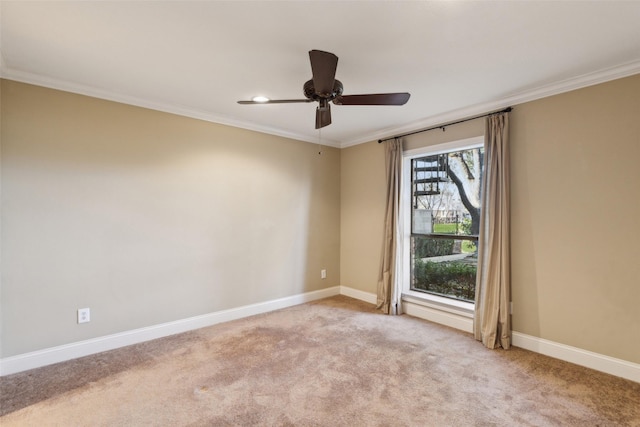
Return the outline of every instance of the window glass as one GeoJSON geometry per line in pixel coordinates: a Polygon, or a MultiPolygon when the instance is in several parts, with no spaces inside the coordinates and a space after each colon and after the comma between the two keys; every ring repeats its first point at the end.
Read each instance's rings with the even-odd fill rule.
{"type": "Polygon", "coordinates": [[[483,147],[461,150],[415,158],[411,160],[411,271],[411,290],[425,292],[470,302],[474,302],[478,252],[477,247],[481,207],[480,202],[480,192],[483,176],[483,147]]]}

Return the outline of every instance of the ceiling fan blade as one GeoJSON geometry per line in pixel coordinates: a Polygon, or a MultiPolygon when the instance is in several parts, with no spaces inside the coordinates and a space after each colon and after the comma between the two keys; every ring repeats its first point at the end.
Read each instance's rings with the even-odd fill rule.
{"type": "Polygon", "coordinates": [[[312,78],[315,90],[316,93],[321,96],[328,96],[332,94],[337,66],[338,58],[337,56],[331,53],[318,50],[311,50],[309,53],[312,71],[312,78]]]}
{"type": "Polygon", "coordinates": [[[338,97],[333,100],[333,103],[339,105],[404,105],[410,98],[410,93],[402,93],[370,94],[356,95],[343,95],[338,97]]]}
{"type": "Polygon", "coordinates": [[[316,124],[315,128],[318,129],[322,128],[331,124],[331,116],[330,107],[328,103],[325,108],[317,107],[316,112],[316,124]]]}
{"type": "Polygon", "coordinates": [[[285,99],[281,100],[275,100],[261,101],[263,102],[257,101],[250,101],[252,100],[246,101],[237,101],[238,104],[246,105],[261,104],[271,104],[294,103],[304,103],[313,102],[313,100],[311,99],[285,99]]]}

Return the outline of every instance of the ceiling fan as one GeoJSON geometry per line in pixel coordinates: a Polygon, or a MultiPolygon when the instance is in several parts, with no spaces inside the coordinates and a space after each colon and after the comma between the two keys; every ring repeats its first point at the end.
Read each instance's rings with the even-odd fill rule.
{"type": "Polygon", "coordinates": [[[312,79],[307,81],[302,88],[306,99],[293,99],[271,100],[267,99],[246,101],[238,101],[239,104],[267,104],[290,103],[305,103],[317,101],[319,105],[316,110],[316,130],[331,124],[331,115],[329,102],[339,105],[403,105],[408,101],[410,94],[405,92],[399,93],[368,94],[354,95],[343,95],[343,85],[339,80],[335,79],[338,57],[331,53],[318,50],[310,50],[309,54],[312,72],[312,79]]]}

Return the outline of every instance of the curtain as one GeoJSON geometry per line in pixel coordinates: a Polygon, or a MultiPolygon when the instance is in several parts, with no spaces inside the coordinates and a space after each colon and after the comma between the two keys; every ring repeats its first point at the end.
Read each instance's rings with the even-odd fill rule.
{"type": "Polygon", "coordinates": [[[487,116],[485,129],[484,160],[485,177],[481,188],[482,208],[478,246],[479,250],[474,322],[474,337],[489,348],[502,347],[507,350],[511,344],[510,289],[510,229],[509,206],[509,151],[508,142],[509,126],[508,113],[487,116]]]}
{"type": "Polygon", "coordinates": [[[396,139],[384,141],[385,153],[386,187],[386,208],[384,220],[384,233],[379,275],[377,287],[377,308],[382,310],[386,314],[401,314],[401,287],[399,283],[401,276],[398,272],[400,260],[397,249],[401,230],[399,222],[400,217],[399,212],[401,194],[400,190],[402,157],[402,140],[396,139]]]}

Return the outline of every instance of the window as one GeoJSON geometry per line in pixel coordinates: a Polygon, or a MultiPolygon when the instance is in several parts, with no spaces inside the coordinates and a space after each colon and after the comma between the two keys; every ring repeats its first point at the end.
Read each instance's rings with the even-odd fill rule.
{"type": "Polygon", "coordinates": [[[410,214],[405,214],[406,227],[409,231],[407,238],[408,246],[404,250],[408,252],[409,290],[428,294],[469,303],[474,303],[478,252],[477,246],[481,206],[480,190],[483,176],[482,166],[484,150],[478,138],[445,145],[436,150],[432,147],[405,154],[404,170],[405,176],[405,207],[410,214]]]}

